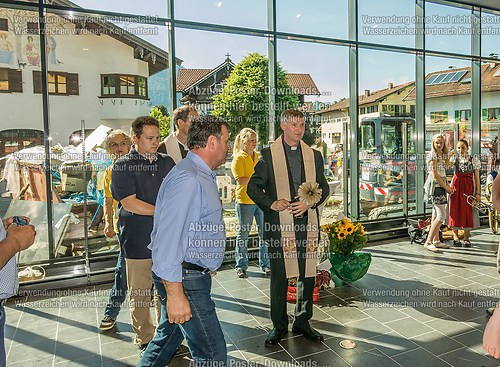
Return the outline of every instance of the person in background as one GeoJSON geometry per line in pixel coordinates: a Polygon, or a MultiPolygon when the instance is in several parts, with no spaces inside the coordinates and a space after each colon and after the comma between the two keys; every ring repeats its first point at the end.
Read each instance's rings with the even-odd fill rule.
{"type": "Polygon", "coordinates": [[[260,159],[248,184],[247,192],[249,196],[264,212],[265,229],[264,234],[265,240],[269,242],[271,273],[270,289],[271,315],[273,326],[265,342],[266,346],[276,345],[288,332],[287,295],[288,278],[297,277],[297,298],[292,332],[301,335],[312,341],[319,342],[323,341],[323,336],[309,325],[309,321],[313,314],[312,298],[317,266],[317,248],[320,234],[318,207],[329,197],[329,186],[324,175],[323,159],[320,153],[306,145],[302,140],[305,130],[305,121],[303,113],[297,110],[285,110],[282,114],[280,123],[283,133],[270,147],[262,149],[260,159]],[[314,203],[306,202],[299,194],[302,188],[307,187],[306,192],[314,197],[314,203]]]}
{"type": "Polygon", "coordinates": [[[234,157],[231,165],[231,169],[234,177],[237,182],[235,208],[238,221],[238,230],[236,240],[236,254],[235,258],[236,262],[235,269],[239,278],[245,278],[247,269],[249,264],[248,257],[248,237],[255,216],[259,237],[259,264],[263,272],[267,275],[271,273],[269,262],[267,246],[263,238],[263,224],[264,219],[262,210],[250,199],[247,193],[247,185],[250,178],[254,172],[254,168],[258,161],[258,156],[255,150],[257,143],[256,132],[249,128],[243,128],[235,139],[234,148],[234,157]]]}
{"type": "MultiPolygon", "coordinates": [[[[155,204],[160,186],[167,173],[175,166],[175,162],[168,156],[157,152],[159,144],[159,123],[155,118],[148,116],[137,117],[132,123],[131,134],[134,145],[130,152],[118,159],[115,163],[112,170],[111,191],[114,199],[118,201],[118,235],[126,265],[126,274],[129,291],[131,320],[132,326],[135,333],[134,343],[138,345],[141,355],[156,332],[151,318],[150,311],[152,280],[152,266],[151,251],[147,247],[150,242],[155,204]]],[[[159,313],[157,309],[157,319],[159,313]]]]}
{"type": "Polygon", "coordinates": [[[185,105],[174,110],[172,117],[177,131],[175,131],[162,141],[158,148],[158,152],[168,154],[177,164],[181,159],[185,158],[188,152],[187,139],[188,132],[192,119],[199,115],[194,106],[189,105],[185,105]]]}
{"type": "Polygon", "coordinates": [[[333,152],[330,157],[330,168],[334,176],[338,178],[336,179],[340,181],[342,180],[342,166],[343,152],[343,148],[342,144],[336,144],[333,152]]]}
{"type": "MultiPolygon", "coordinates": [[[[17,294],[19,284],[18,279],[18,274],[15,256],[17,253],[30,247],[34,242],[36,234],[34,225],[26,225],[18,227],[14,222],[14,217],[4,218],[0,227],[0,367],[6,367],[6,357],[4,336],[5,321],[6,319],[4,306],[7,299],[17,294]]],[[[29,224],[29,218],[25,217],[20,217],[26,220],[29,224]]]]}
{"type": "MultiPolygon", "coordinates": [[[[117,223],[118,219],[117,206],[118,202],[113,199],[111,191],[111,183],[112,171],[115,161],[130,151],[131,145],[131,140],[129,136],[121,130],[111,130],[108,134],[103,144],[106,150],[113,162],[106,170],[104,180],[104,219],[105,221],[104,234],[107,238],[112,238],[116,236],[118,232],[118,228],[117,223]]],[[[104,316],[100,324],[99,329],[104,331],[112,328],[116,323],[116,319],[123,303],[126,297],[127,289],[126,270],[125,261],[121,249],[118,257],[114,275],[114,281],[109,298],[108,303],[104,311],[104,316]]]]}
{"type": "Polygon", "coordinates": [[[185,338],[191,353],[193,366],[220,367],[226,366],[227,352],[224,337],[211,295],[212,278],[209,272],[218,269],[223,260],[226,243],[226,236],[222,206],[216,182],[215,168],[225,162],[227,152],[230,151],[228,123],[216,116],[203,116],[193,120],[188,136],[188,146],[190,151],[185,159],[175,166],[165,179],[161,187],[155,209],[154,224],[150,246],[153,258],[153,277],[162,305],[161,319],[154,338],[149,344],[137,367],[163,367],[167,365],[185,338]]]}
{"type": "Polygon", "coordinates": [[[468,154],[469,146],[466,140],[462,139],[458,141],[456,146],[457,156],[452,158],[451,162],[454,167],[454,175],[452,179],[451,186],[454,191],[450,196],[450,205],[448,226],[453,229],[453,246],[459,247],[462,246],[458,234],[459,229],[464,229],[464,247],[471,247],[470,236],[470,230],[479,227],[479,214],[477,210],[468,204],[466,195],[473,196],[476,201],[481,201],[481,190],[479,172],[480,162],[468,154]]]}
{"type": "Polygon", "coordinates": [[[439,252],[439,248],[449,248],[449,246],[440,242],[439,231],[442,223],[446,220],[447,214],[447,193],[451,194],[454,190],[448,185],[446,177],[446,166],[449,166],[449,156],[445,141],[442,135],[438,134],[432,139],[431,146],[431,151],[427,159],[427,164],[428,176],[424,186],[424,198],[426,202],[433,205],[431,226],[424,246],[427,250],[434,252],[439,252]]]}

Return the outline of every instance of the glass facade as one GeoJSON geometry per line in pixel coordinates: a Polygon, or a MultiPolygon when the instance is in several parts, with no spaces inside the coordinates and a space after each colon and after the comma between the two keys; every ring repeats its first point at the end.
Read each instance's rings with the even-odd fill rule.
{"type": "MultiPolygon", "coordinates": [[[[292,106],[303,109],[307,123],[306,142],[322,152],[332,195],[323,211],[322,222],[333,221],[339,212],[368,223],[425,213],[423,201],[424,159],[434,134],[444,134],[451,150],[460,138],[467,139],[483,164],[482,176],[487,176],[498,156],[497,143],[500,126],[500,67],[497,46],[499,15],[491,10],[467,7],[444,1],[382,1],[352,0],[318,1],[312,5],[297,1],[271,0],[222,2],[158,0],[135,2],[84,0],[46,0],[40,9],[38,1],[0,1],[0,103],[3,112],[0,127],[0,166],[4,180],[0,182],[0,216],[22,213],[32,217],[38,233],[36,245],[20,256],[21,267],[39,263],[49,269],[70,258],[84,275],[94,270],[92,260],[114,256],[119,247],[117,240],[104,238],[102,216],[103,175],[111,161],[101,144],[110,128],[127,131],[136,116],[160,113],[163,138],[171,127],[166,115],[185,102],[194,103],[200,114],[216,113],[227,117],[233,125],[233,137],[243,127],[252,127],[258,134],[260,148],[279,136],[278,115],[283,108],[292,106]],[[249,91],[231,87],[236,72],[249,65],[257,71],[249,77],[250,89],[262,91],[258,100],[242,99],[249,91]]],[[[228,227],[228,236],[234,236],[234,181],[230,168],[232,157],[228,155],[226,165],[217,169],[228,227]]]]}

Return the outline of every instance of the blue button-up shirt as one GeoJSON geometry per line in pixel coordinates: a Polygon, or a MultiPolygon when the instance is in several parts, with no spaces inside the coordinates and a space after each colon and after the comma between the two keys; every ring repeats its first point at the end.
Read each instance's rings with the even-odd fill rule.
{"type": "Polygon", "coordinates": [[[189,152],[186,158],[179,162],[168,174],[161,186],[155,207],[154,225],[149,246],[152,250],[153,270],[159,278],[172,282],[182,282],[182,261],[198,265],[211,270],[215,270],[221,265],[225,249],[226,235],[222,212],[222,207],[216,183],[216,175],[196,153],[189,152]]]}
{"type": "MultiPolygon", "coordinates": [[[[0,300],[2,300],[13,296],[17,293],[18,287],[18,277],[16,260],[14,255],[0,270],[0,300]]],[[[3,225],[2,221],[0,221],[0,242],[4,240],[6,236],[6,231],[3,225]]]]}

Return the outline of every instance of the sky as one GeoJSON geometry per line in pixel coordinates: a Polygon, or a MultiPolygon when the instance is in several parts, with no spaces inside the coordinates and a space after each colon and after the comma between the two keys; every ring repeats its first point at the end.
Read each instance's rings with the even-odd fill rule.
{"type": "MultiPolygon", "coordinates": [[[[308,99],[332,102],[348,96],[348,48],[341,46],[280,40],[277,45],[279,62],[288,73],[310,73],[322,94],[318,97],[312,96],[308,99]]],[[[267,39],[260,37],[244,36],[184,29],[176,29],[176,56],[184,61],[182,66],[186,68],[213,68],[223,62],[227,52],[235,64],[251,52],[258,52],[267,56],[267,39]]],[[[319,0],[311,2],[300,0],[279,0],[277,4],[277,26],[279,31],[347,39],[347,0],[319,0]]],[[[409,47],[414,47],[414,35],[400,33],[412,31],[416,20],[414,16],[414,0],[359,0],[359,41],[409,47]],[[381,34],[398,31],[398,35],[381,34]]],[[[267,0],[178,0],[175,4],[175,15],[178,19],[261,29],[267,28],[266,10],[267,0]]],[[[426,36],[426,47],[431,50],[459,53],[471,53],[470,36],[465,34],[470,27],[470,10],[428,3],[426,9],[427,25],[434,33],[426,36]]],[[[361,49],[359,55],[360,91],[386,88],[388,83],[401,84],[415,79],[414,55],[366,49],[361,49]]],[[[72,0],[78,5],[87,8],[150,16],[166,16],[166,0],[123,1],[119,0],[72,0]]],[[[470,66],[470,62],[456,59],[427,57],[426,73],[456,67],[470,66]]],[[[486,56],[493,52],[500,52],[497,35],[485,35],[483,40],[482,54],[486,56]]],[[[159,27],[157,35],[143,37],[148,41],[166,50],[168,45],[166,28],[159,27]]],[[[500,17],[490,18],[483,27],[500,31],[500,17]]]]}

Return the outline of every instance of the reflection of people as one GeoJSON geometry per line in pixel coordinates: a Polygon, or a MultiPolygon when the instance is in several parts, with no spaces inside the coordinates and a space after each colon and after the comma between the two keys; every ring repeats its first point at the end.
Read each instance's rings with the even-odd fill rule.
{"type": "Polygon", "coordinates": [[[329,187],[323,173],[323,160],[320,153],[310,148],[301,140],[305,130],[304,114],[296,110],[285,110],[281,116],[281,127],[284,133],[271,146],[261,151],[261,159],[255,167],[255,172],[248,183],[247,194],[264,212],[265,228],[264,237],[269,243],[269,250],[271,265],[271,281],[270,288],[272,329],[264,343],[268,346],[277,344],[288,331],[288,321],[286,295],[289,277],[298,277],[295,316],[292,331],[314,341],[322,341],[324,337],[310,326],[309,321],[312,316],[312,296],[316,273],[317,259],[316,254],[319,235],[319,221],[317,207],[329,196],[329,187]],[[305,182],[316,182],[322,190],[320,201],[313,205],[308,205],[298,198],[299,185],[305,182]]]}
{"type": "Polygon", "coordinates": [[[28,36],[27,39],[27,43],[24,50],[28,61],[29,65],[36,66],[38,66],[40,62],[40,56],[38,47],[34,42],[34,40],[32,36],[28,36]]]}
{"type": "Polygon", "coordinates": [[[342,144],[336,144],[333,152],[331,156],[330,157],[330,168],[334,176],[336,175],[338,180],[342,180],[342,166],[343,152],[343,148],[342,144]]]}
{"type": "MultiPolygon", "coordinates": [[[[117,159],[129,152],[131,145],[131,139],[121,130],[112,130],[107,136],[104,142],[104,145],[108,153],[113,158],[113,164],[105,171],[104,186],[104,214],[105,224],[104,233],[107,238],[113,238],[118,232],[118,228],[117,223],[118,219],[117,206],[117,201],[113,199],[111,191],[111,175],[113,166],[117,159]]],[[[114,277],[114,283],[111,290],[108,303],[104,311],[104,315],[99,327],[100,330],[109,330],[115,325],[117,316],[120,311],[121,305],[125,299],[127,290],[126,271],[125,261],[121,250],[117,260],[114,277]]]]}
{"type": "Polygon", "coordinates": [[[449,164],[449,156],[445,141],[442,135],[438,134],[433,139],[431,143],[431,151],[427,160],[428,177],[424,185],[424,198],[428,203],[433,205],[431,225],[428,234],[424,247],[430,251],[438,252],[440,248],[449,248],[448,245],[441,243],[439,236],[439,232],[441,225],[445,220],[447,215],[447,193],[451,194],[454,190],[448,185],[446,177],[446,168],[449,164]]]}
{"type": "Polygon", "coordinates": [[[263,212],[249,197],[247,193],[247,185],[250,178],[254,172],[254,168],[258,161],[258,156],[255,150],[257,140],[255,131],[249,128],[243,128],[235,139],[234,150],[234,157],[231,165],[231,169],[234,177],[237,182],[235,208],[238,220],[238,230],[236,240],[236,262],[235,269],[239,278],[246,278],[246,272],[249,263],[248,258],[248,238],[254,217],[257,225],[259,236],[259,264],[261,268],[266,275],[270,274],[269,260],[266,244],[263,238],[263,212]]]}
{"type": "MultiPolygon", "coordinates": [[[[18,275],[15,256],[17,253],[28,248],[33,244],[36,234],[34,226],[30,225],[19,227],[14,223],[14,218],[10,217],[4,219],[0,225],[0,366],[6,366],[6,357],[4,340],[5,314],[4,305],[7,299],[17,294],[18,286],[18,275]]],[[[25,216],[23,218],[29,221],[25,216]]]]}
{"type": "Polygon", "coordinates": [[[187,144],[187,138],[188,130],[191,124],[191,119],[198,116],[198,113],[193,106],[185,105],[174,110],[172,117],[176,127],[176,131],[168,136],[160,145],[157,152],[167,154],[173,158],[176,164],[182,159],[186,157],[188,151],[187,144]]]}
{"type": "Polygon", "coordinates": [[[327,145],[322,139],[321,134],[319,134],[319,133],[315,135],[315,143],[310,147],[320,152],[324,160],[324,164],[328,163],[327,162],[329,153],[327,145]]]}
{"type": "Polygon", "coordinates": [[[131,134],[134,145],[131,151],[116,161],[112,170],[111,190],[114,199],[118,201],[118,235],[126,265],[127,282],[129,290],[131,321],[135,334],[134,343],[138,345],[142,353],[154,335],[154,326],[151,318],[149,306],[151,299],[152,278],[151,273],[152,266],[151,251],[147,248],[153,227],[153,218],[158,191],[164,178],[175,164],[171,158],[165,155],[157,153],[159,142],[159,122],[151,116],[141,116],[132,121],[131,134]]]}
{"type": "Polygon", "coordinates": [[[230,149],[229,140],[229,124],[215,116],[203,116],[193,120],[188,133],[188,146],[190,150],[185,159],[181,160],[165,179],[159,192],[154,218],[155,222],[151,238],[151,246],[153,257],[153,277],[162,305],[161,319],[154,337],[137,366],[160,367],[167,365],[185,337],[195,366],[225,366],[227,357],[226,345],[221,327],[215,311],[215,306],[210,294],[212,281],[210,271],[216,270],[221,265],[225,250],[226,236],[221,203],[216,183],[216,176],[213,170],[225,161],[226,155],[230,149]]]}
{"type": "Polygon", "coordinates": [[[472,208],[467,202],[467,197],[463,195],[474,196],[477,201],[481,201],[481,191],[478,167],[480,167],[480,163],[477,159],[473,159],[468,153],[469,146],[467,141],[462,139],[458,141],[456,148],[458,156],[453,158],[452,162],[454,166],[454,175],[451,184],[454,191],[450,196],[449,227],[453,228],[453,246],[462,246],[458,234],[458,229],[464,229],[464,247],[471,247],[470,238],[470,230],[479,227],[479,215],[477,210],[472,208]]]}
{"type": "Polygon", "coordinates": [[[384,146],[383,147],[384,153],[387,155],[389,155],[397,153],[397,147],[396,138],[395,140],[394,136],[389,136],[385,142],[384,146]]]}

